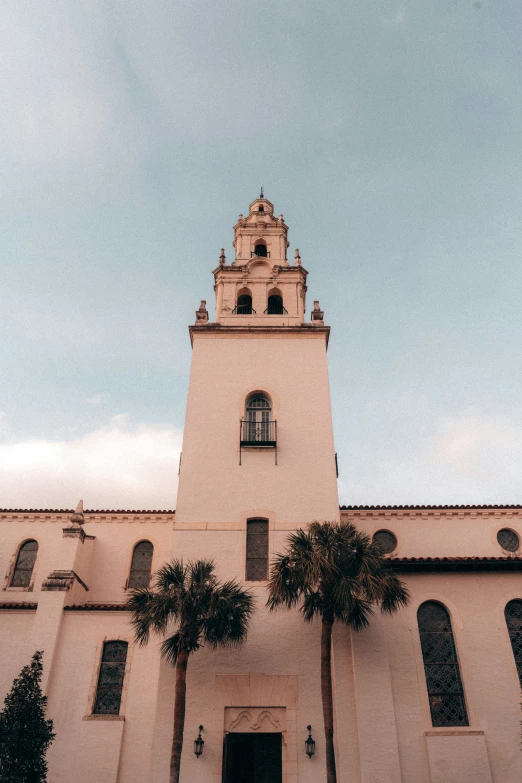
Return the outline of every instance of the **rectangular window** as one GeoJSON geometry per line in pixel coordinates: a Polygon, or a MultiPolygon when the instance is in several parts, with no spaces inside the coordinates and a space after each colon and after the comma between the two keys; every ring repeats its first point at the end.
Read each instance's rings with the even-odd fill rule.
{"type": "Polygon", "coordinates": [[[93,714],[119,715],[127,655],[128,643],[123,641],[109,641],[104,643],[93,714]]]}
{"type": "Polygon", "coordinates": [[[266,580],[268,576],[268,521],[260,519],[247,520],[246,570],[246,581],[259,581],[266,580]]]}

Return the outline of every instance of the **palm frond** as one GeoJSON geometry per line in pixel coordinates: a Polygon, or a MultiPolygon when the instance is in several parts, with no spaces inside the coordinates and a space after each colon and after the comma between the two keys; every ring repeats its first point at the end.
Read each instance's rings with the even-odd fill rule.
{"type": "Polygon", "coordinates": [[[163,641],[161,645],[161,655],[170,663],[175,666],[179,653],[183,649],[182,642],[182,637],[178,632],[163,641]]]}
{"type": "Polygon", "coordinates": [[[385,559],[366,533],[359,531],[352,523],[322,522],[315,521],[310,524],[307,531],[299,530],[288,536],[286,550],[275,557],[271,567],[268,585],[269,594],[267,604],[270,609],[299,607],[304,619],[309,621],[317,614],[327,617],[332,617],[358,630],[367,626],[376,605],[384,612],[392,613],[408,602],[409,594],[404,584],[387,568],[385,559]]]}
{"type": "Polygon", "coordinates": [[[174,559],[159,569],[155,576],[155,586],[159,591],[168,592],[174,589],[182,589],[185,587],[186,567],[181,559],[174,559]]]}

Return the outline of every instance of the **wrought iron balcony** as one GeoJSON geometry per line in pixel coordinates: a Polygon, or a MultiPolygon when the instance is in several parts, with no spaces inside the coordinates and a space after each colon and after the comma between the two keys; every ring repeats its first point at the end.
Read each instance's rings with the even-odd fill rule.
{"type": "Polygon", "coordinates": [[[277,421],[268,421],[262,422],[243,420],[241,423],[241,446],[275,447],[277,440],[277,421]]]}
{"type": "Polygon", "coordinates": [[[277,466],[277,421],[255,421],[241,420],[240,425],[239,464],[242,465],[242,449],[250,447],[269,448],[274,448],[275,462],[277,466]]]}
{"type": "Polygon", "coordinates": [[[232,309],[232,314],[239,314],[243,315],[250,314],[256,314],[256,310],[250,305],[237,305],[232,309]]]}

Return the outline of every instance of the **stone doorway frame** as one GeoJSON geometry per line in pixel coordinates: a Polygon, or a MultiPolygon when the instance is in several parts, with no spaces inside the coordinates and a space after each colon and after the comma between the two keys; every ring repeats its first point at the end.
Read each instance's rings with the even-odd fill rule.
{"type": "Polygon", "coordinates": [[[298,678],[294,675],[267,675],[256,673],[243,675],[215,675],[214,688],[214,706],[213,735],[216,751],[213,755],[212,770],[212,783],[222,783],[223,745],[224,736],[230,732],[282,733],[282,783],[297,783],[297,712],[298,678]]]}

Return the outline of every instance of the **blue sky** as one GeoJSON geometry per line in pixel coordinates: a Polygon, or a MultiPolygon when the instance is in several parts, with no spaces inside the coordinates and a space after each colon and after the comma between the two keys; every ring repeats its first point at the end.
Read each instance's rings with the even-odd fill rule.
{"type": "Polygon", "coordinates": [[[376,2],[192,2],[175,0],[62,2],[5,0],[0,11],[0,278],[3,305],[0,350],[0,507],[72,507],[81,496],[89,508],[173,508],[190,359],[187,327],[201,298],[213,301],[211,273],[223,245],[231,259],[232,226],[262,185],[290,227],[291,255],[297,245],[309,275],[309,304],[317,297],[332,328],[329,362],[342,503],[522,503],[521,337],[522,177],[522,7],[517,0],[376,2]]]}

